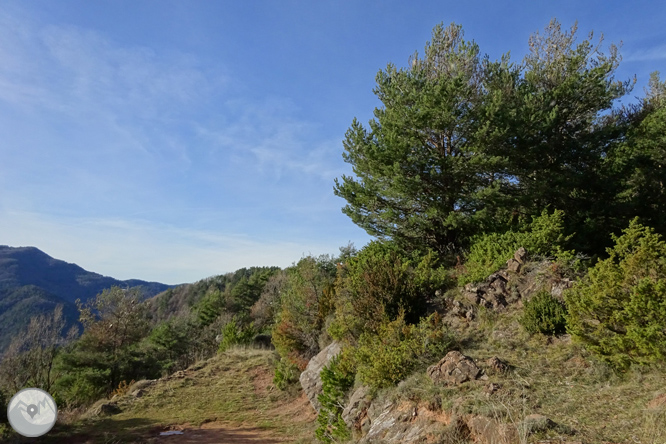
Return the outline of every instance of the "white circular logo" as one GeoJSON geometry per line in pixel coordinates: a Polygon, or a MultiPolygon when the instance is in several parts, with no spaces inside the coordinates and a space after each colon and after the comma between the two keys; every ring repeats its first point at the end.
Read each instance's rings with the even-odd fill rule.
{"type": "Polygon", "coordinates": [[[22,390],[15,394],[9,403],[7,411],[9,423],[16,432],[27,437],[38,437],[44,435],[52,428],[56,421],[57,415],[57,407],[54,400],[47,392],[37,388],[28,388],[22,390]]]}

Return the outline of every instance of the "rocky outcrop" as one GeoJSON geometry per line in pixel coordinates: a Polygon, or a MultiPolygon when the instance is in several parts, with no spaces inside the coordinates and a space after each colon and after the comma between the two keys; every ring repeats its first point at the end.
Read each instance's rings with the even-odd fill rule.
{"type": "Polygon", "coordinates": [[[326,347],[318,354],[310,360],[306,368],[301,374],[299,380],[303,389],[315,410],[319,411],[321,406],[317,398],[322,392],[322,383],[320,375],[322,369],[341,351],[341,347],[340,343],[334,341],[326,347]]]}
{"type": "MultiPolygon", "coordinates": [[[[542,415],[535,414],[525,417],[522,423],[515,424],[507,423],[481,415],[467,415],[459,416],[449,413],[431,409],[423,405],[405,401],[401,402],[384,401],[379,403],[373,402],[367,410],[362,433],[363,437],[357,442],[364,444],[380,442],[388,444],[414,444],[428,442],[434,442],[432,438],[444,433],[456,442],[472,442],[480,444],[513,444],[521,442],[520,437],[522,433],[530,434],[551,429],[556,426],[554,422],[542,415]]],[[[353,429],[358,433],[360,428],[353,429]]]]}
{"type": "Polygon", "coordinates": [[[370,388],[366,386],[362,386],[354,391],[351,396],[347,405],[342,413],[342,418],[346,425],[351,429],[361,431],[361,433],[368,433],[370,426],[370,421],[367,412],[372,400],[370,388]]]}
{"type": "Polygon", "coordinates": [[[359,442],[365,444],[380,442],[399,444],[413,444],[425,442],[435,433],[444,428],[451,422],[451,418],[442,412],[433,412],[424,407],[407,402],[395,403],[388,401],[380,404],[373,403],[367,411],[369,425],[367,433],[359,442]]]}
{"type": "Polygon", "coordinates": [[[477,284],[466,284],[462,291],[463,296],[470,302],[475,305],[483,306],[487,308],[496,310],[504,308],[508,305],[507,297],[510,296],[507,290],[507,285],[509,277],[506,271],[500,271],[489,276],[485,282],[477,284]]]}
{"type": "Polygon", "coordinates": [[[96,416],[98,417],[115,415],[121,412],[121,410],[118,405],[114,402],[105,402],[95,406],[91,410],[89,414],[91,416],[96,416]]]}
{"type": "Polygon", "coordinates": [[[475,363],[472,359],[457,351],[451,351],[441,360],[435,365],[428,367],[427,371],[427,375],[432,379],[435,384],[458,385],[468,381],[474,380],[482,377],[482,371],[475,363]]]}
{"type": "Polygon", "coordinates": [[[548,291],[555,297],[562,300],[564,291],[573,286],[573,280],[558,275],[557,266],[551,261],[546,260],[539,263],[527,263],[527,251],[521,247],[515,252],[513,257],[507,261],[506,268],[490,275],[482,282],[474,283],[469,283],[461,289],[462,301],[450,301],[449,314],[455,317],[470,320],[474,319],[474,312],[470,307],[479,306],[496,311],[500,311],[512,304],[518,303],[524,298],[528,298],[535,293],[542,290],[548,291]]]}
{"type": "Polygon", "coordinates": [[[500,422],[494,419],[481,416],[475,416],[468,419],[466,422],[474,441],[481,444],[495,444],[502,443],[511,444],[520,442],[518,431],[513,425],[500,422]]]}

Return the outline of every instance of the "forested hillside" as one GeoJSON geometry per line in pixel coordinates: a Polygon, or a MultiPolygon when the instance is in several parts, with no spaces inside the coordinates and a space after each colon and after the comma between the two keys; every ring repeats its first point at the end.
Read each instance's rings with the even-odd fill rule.
{"type": "Polygon", "coordinates": [[[75,302],[78,298],[84,302],[94,297],[103,290],[115,286],[121,286],[127,288],[137,287],[146,297],[150,297],[169,288],[166,284],[136,280],[122,281],[85,270],[77,265],[55,259],[34,247],[25,247],[15,248],[7,246],[0,246],[0,353],[5,349],[14,336],[27,326],[31,317],[51,312],[59,305],[63,305],[63,312],[69,326],[78,320],[78,313],[75,302]]]}

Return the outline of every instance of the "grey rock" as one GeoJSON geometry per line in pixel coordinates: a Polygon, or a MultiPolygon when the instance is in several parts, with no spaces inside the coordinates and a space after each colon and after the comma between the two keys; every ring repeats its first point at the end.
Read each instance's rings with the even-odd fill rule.
{"type": "Polygon", "coordinates": [[[499,374],[507,372],[510,368],[508,364],[496,356],[490,358],[485,362],[488,372],[492,374],[499,374]]]}
{"type": "Polygon", "coordinates": [[[457,351],[451,351],[441,360],[435,365],[428,367],[427,374],[436,384],[441,383],[449,385],[458,385],[468,381],[478,379],[482,374],[481,369],[476,365],[472,359],[457,351]]]}
{"type": "Polygon", "coordinates": [[[369,430],[370,421],[369,421],[367,412],[371,402],[369,386],[361,386],[352,394],[348,403],[342,413],[342,418],[349,428],[361,430],[365,429],[369,430]]]}
{"type": "Polygon", "coordinates": [[[530,414],[524,418],[524,419],[522,424],[526,432],[531,433],[544,432],[554,428],[558,425],[547,417],[543,415],[539,414],[530,414]]]}
{"type": "Polygon", "coordinates": [[[121,413],[121,410],[115,402],[109,402],[107,403],[103,403],[94,408],[91,414],[94,416],[109,416],[121,413]]]}
{"type": "Polygon", "coordinates": [[[520,263],[520,264],[524,264],[527,257],[527,252],[525,248],[524,247],[520,247],[514,254],[514,259],[520,263]]]}
{"type": "Polygon", "coordinates": [[[310,360],[306,368],[301,374],[299,378],[300,383],[310,402],[315,410],[320,411],[321,405],[317,399],[318,395],[322,393],[322,383],[320,375],[321,371],[341,350],[340,342],[334,341],[322,350],[314,357],[310,360]]]}
{"type": "Polygon", "coordinates": [[[520,262],[513,258],[512,258],[507,261],[507,269],[512,272],[517,273],[519,273],[522,265],[520,262]]]}

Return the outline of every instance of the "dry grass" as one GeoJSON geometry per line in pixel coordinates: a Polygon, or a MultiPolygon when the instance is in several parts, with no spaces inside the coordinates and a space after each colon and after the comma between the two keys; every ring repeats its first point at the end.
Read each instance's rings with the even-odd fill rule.
{"type": "MultiPolygon", "coordinates": [[[[139,399],[129,394],[117,401],[123,412],[107,418],[76,421],[68,425],[61,425],[48,435],[50,442],[66,442],[70,444],[78,442],[102,443],[111,442],[152,442],[161,430],[188,429],[204,436],[204,428],[210,434],[217,430],[215,439],[229,441],[229,429],[252,430],[251,434],[261,437],[264,442],[313,442],[315,414],[306,397],[295,390],[282,392],[276,389],[272,383],[274,353],[267,350],[245,349],[231,349],[225,353],[170,376],[145,389],[145,393],[139,399]]],[[[205,440],[195,442],[210,442],[205,440]]]]}
{"type": "Polygon", "coordinates": [[[458,415],[481,415],[514,425],[518,430],[521,444],[529,442],[556,442],[666,444],[666,396],[660,397],[649,409],[647,404],[665,391],[666,371],[660,368],[634,369],[624,375],[617,375],[605,364],[595,359],[568,338],[549,338],[541,335],[531,336],[524,332],[517,320],[521,310],[513,308],[503,313],[481,312],[475,321],[460,327],[459,333],[463,346],[462,352],[481,364],[490,357],[497,356],[511,365],[511,370],[504,374],[491,375],[487,381],[477,381],[453,388],[435,386],[423,372],[413,375],[397,387],[386,391],[378,396],[440,405],[443,409],[458,415]],[[545,415],[558,425],[547,430],[528,433],[523,424],[523,418],[531,414],[545,415]],[[490,396],[484,389],[490,383],[498,384],[501,388],[490,396]]]}

